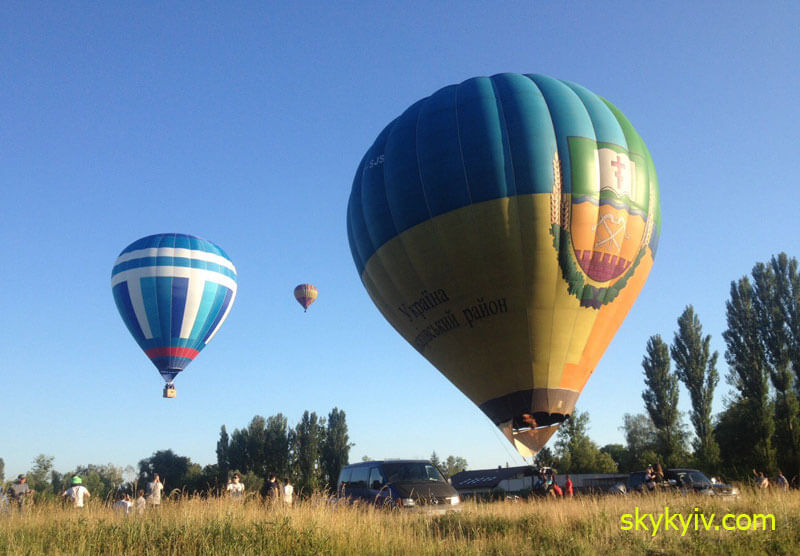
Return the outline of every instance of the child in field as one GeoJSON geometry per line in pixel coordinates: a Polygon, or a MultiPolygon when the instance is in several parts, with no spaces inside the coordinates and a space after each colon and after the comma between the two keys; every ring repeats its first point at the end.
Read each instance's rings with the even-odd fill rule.
{"type": "Polygon", "coordinates": [[[74,476],[71,482],[72,486],[62,493],[62,497],[70,500],[75,508],[83,508],[85,504],[85,500],[88,500],[91,496],[87,488],[82,485],[82,479],[78,476],[74,476]]]}
{"type": "Polygon", "coordinates": [[[117,501],[113,504],[112,508],[121,515],[128,516],[131,512],[132,507],[133,505],[130,499],[130,496],[125,492],[120,493],[117,501]]]}
{"type": "Polygon", "coordinates": [[[144,494],[144,490],[139,490],[137,499],[136,497],[135,505],[136,513],[141,516],[144,512],[146,507],[146,500],[144,494]]]}

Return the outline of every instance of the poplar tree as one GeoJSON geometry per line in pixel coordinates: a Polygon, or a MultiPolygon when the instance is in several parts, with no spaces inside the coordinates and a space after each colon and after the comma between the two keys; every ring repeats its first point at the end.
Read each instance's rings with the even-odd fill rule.
{"type": "Polygon", "coordinates": [[[675,467],[684,463],[686,434],[682,425],[678,408],[679,391],[677,375],[670,373],[670,361],[669,348],[659,335],[649,337],[646,347],[646,354],[642,361],[646,387],[642,394],[646,409],[656,429],[656,452],[666,467],[675,467]]]}
{"type": "Polygon", "coordinates": [[[675,372],[678,378],[685,386],[689,392],[692,406],[690,420],[695,430],[694,455],[697,464],[705,470],[717,473],[720,461],[719,447],[714,437],[711,414],[714,391],[719,381],[719,375],[716,367],[718,352],[710,353],[710,335],[703,336],[701,323],[690,304],[678,319],[678,330],[675,334],[670,352],[675,364],[675,372]]]}
{"type": "Polygon", "coordinates": [[[797,393],[798,380],[796,375],[797,367],[793,369],[792,356],[797,347],[793,340],[793,332],[790,321],[797,314],[797,301],[793,297],[793,283],[798,283],[796,259],[789,260],[784,252],[767,263],[757,263],[752,270],[755,314],[757,318],[759,334],[765,355],[765,366],[775,392],[775,429],[773,443],[777,448],[777,463],[784,470],[794,474],[800,473],[800,404],[797,393]]]}
{"type": "Polygon", "coordinates": [[[349,443],[349,438],[345,412],[334,407],[328,415],[320,456],[322,469],[323,481],[327,483],[329,489],[335,489],[341,469],[349,463],[349,450],[354,444],[349,443]]]}
{"type": "Polygon", "coordinates": [[[225,425],[223,424],[220,430],[220,437],[217,443],[216,450],[218,474],[218,481],[224,485],[224,484],[228,477],[229,469],[229,457],[228,453],[229,449],[229,437],[225,425]]]}
{"type": "Polygon", "coordinates": [[[296,486],[298,491],[313,491],[321,487],[320,452],[324,429],[324,419],[320,421],[316,413],[305,410],[300,422],[296,426],[292,436],[292,441],[295,473],[297,477],[296,486]]]}
{"type": "Polygon", "coordinates": [[[728,383],[736,389],[736,396],[729,407],[736,407],[740,415],[738,435],[740,451],[750,450],[752,466],[769,473],[775,470],[775,453],[772,442],[772,437],[775,429],[769,395],[769,373],[767,367],[766,357],[759,333],[759,322],[754,291],[749,279],[745,276],[737,281],[731,283],[730,298],[726,303],[727,329],[722,333],[726,344],[725,358],[729,366],[728,383]]]}

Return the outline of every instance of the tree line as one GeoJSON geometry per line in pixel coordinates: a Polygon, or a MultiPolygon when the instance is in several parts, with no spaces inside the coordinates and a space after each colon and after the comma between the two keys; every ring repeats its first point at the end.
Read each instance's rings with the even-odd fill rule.
{"type": "MultiPolygon", "coordinates": [[[[157,451],[150,456],[139,461],[137,470],[131,466],[124,468],[113,465],[86,465],[62,474],[54,469],[54,457],[42,454],[36,457],[31,468],[25,476],[39,498],[55,498],[68,488],[73,475],[79,475],[94,498],[103,499],[113,496],[122,489],[131,492],[141,489],[158,473],[168,492],[177,491],[188,494],[217,494],[223,491],[229,478],[235,473],[239,473],[248,492],[263,492],[266,483],[273,474],[282,481],[287,477],[292,481],[298,494],[309,493],[315,490],[334,488],[341,468],[349,463],[349,451],[353,445],[349,440],[345,411],[333,408],[326,417],[320,417],[314,412],[305,411],[297,425],[290,427],[287,418],[281,413],[265,418],[259,415],[254,416],[248,425],[229,434],[225,425],[221,426],[219,438],[216,445],[217,462],[203,466],[175,453],[170,449],[157,451]],[[124,475],[133,477],[126,481],[124,475]]],[[[4,462],[0,457],[0,484],[5,483],[4,462]]]]}
{"type": "Polygon", "coordinates": [[[797,259],[782,252],[765,263],[755,263],[750,275],[731,282],[729,298],[726,303],[726,330],[721,334],[726,346],[724,357],[729,369],[725,378],[733,391],[720,414],[712,415],[712,404],[720,376],[717,368],[719,353],[710,349],[711,336],[705,334],[692,305],[688,305],[679,317],[671,344],[667,344],[658,333],[648,338],[642,363],[645,385],[642,395],[645,413],[625,415],[622,427],[627,444],[610,444],[599,448],[587,435],[589,414],[577,412],[559,429],[554,450],[544,449],[537,457],[538,464],[557,465],[560,472],[630,472],[657,461],[666,467],[692,466],[733,479],[750,478],[753,469],[773,474],[780,470],[796,483],[800,474],[800,276],[797,259]],[[678,407],[681,383],[688,391],[691,404],[689,415],[690,432],[678,407]]]}

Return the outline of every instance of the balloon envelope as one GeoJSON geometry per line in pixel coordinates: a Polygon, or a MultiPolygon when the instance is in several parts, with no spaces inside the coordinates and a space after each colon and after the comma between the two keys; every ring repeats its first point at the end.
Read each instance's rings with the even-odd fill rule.
{"type": "Polygon", "coordinates": [[[318,291],[316,287],[310,284],[301,284],[295,287],[294,292],[295,299],[303,306],[305,312],[308,308],[316,299],[318,295],[318,291]]]}
{"type": "Polygon", "coordinates": [[[173,233],[152,235],[139,240],[126,247],[119,256],[112,271],[112,291],[118,310],[130,332],[167,383],[171,383],[177,374],[189,364],[214,336],[230,312],[237,292],[237,276],[235,267],[223,250],[211,242],[194,236],[173,233]]]}
{"type": "Polygon", "coordinates": [[[348,207],[347,226],[352,255],[364,285],[376,306],[401,335],[490,417],[524,456],[535,454],[575,408],[575,401],[640,291],[652,266],[660,231],[659,187],[651,157],[642,139],[618,108],[581,86],[540,75],[502,74],[475,78],[442,89],[412,105],[382,131],[363,158],[355,176],[348,207]]]}

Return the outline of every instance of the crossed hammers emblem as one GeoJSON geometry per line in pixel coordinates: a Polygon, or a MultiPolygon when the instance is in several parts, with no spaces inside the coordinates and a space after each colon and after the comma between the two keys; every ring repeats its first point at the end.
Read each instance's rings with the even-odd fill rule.
{"type": "Polygon", "coordinates": [[[618,251],[621,247],[619,240],[624,239],[626,220],[621,216],[616,218],[610,214],[605,214],[600,217],[599,223],[592,229],[597,230],[600,226],[606,232],[607,237],[598,240],[595,244],[595,248],[599,248],[611,243],[618,251]]]}

